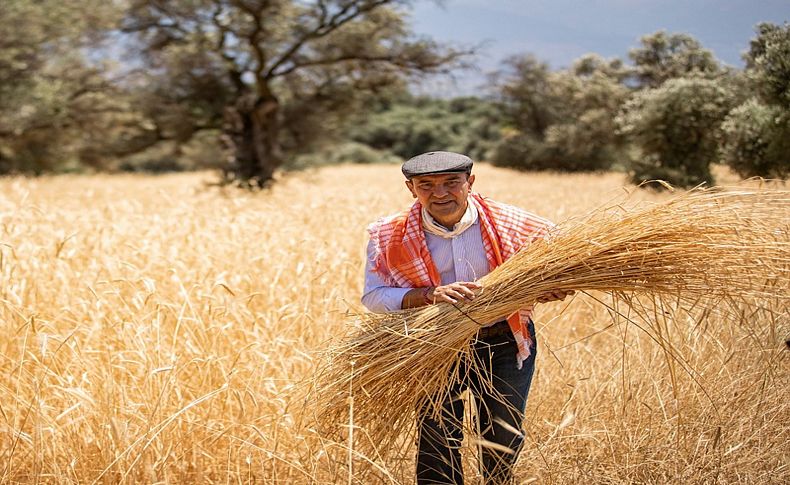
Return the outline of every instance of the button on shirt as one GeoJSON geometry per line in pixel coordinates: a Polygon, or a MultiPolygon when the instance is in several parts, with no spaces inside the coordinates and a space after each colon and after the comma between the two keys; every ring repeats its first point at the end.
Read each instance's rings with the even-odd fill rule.
{"type": "MultiPolygon", "coordinates": [[[[483,244],[479,219],[474,224],[453,238],[445,238],[426,232],[426,242],[433,261],[440,275],[442,285],[460,281],[475,281],[490,272],[489,264],[483,244]]],[[[363,291],[362,302],[370,311],[380,313],[401,310],[403,297],[411,288],[387,287],[382,277],[373,270],[373,262],[375,258],[375,249],[372,241],[368,243],[365,279],[365,286],[363,291]]]]}

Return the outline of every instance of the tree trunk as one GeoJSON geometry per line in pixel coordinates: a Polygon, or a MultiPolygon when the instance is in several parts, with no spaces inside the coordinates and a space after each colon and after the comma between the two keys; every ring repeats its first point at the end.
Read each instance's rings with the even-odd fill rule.
{"type": "Polygon", "coordinates": [[[280,120],[280,103],[274,96],[250,96],[243,97],[232,107],[227,110],[223,137],[230,155],[228,167],[223,171],[226,181],[234,182],[247,187],[263,187],[273,179],[274,172],[282,163],[282,155],[279,142],[281,125],[280,120]]]}

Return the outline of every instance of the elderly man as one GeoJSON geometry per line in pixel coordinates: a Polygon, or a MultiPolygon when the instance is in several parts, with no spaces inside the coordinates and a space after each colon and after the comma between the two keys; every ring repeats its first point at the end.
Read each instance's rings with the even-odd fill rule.
{"type": "MultiPolygon", "coordinates": [[[[406,178],[406,185],[416,201],[408,211],[376,221],[368,229],[370,234],[363,303],[372,312],[386,312],[444,302],[453,304],[473,300],[482,287],[476,281],[535,239],[545,237],[552,223],[515,207],[494,201],[471,191],[475,178],[471,173],[473,162],[468,156],[449,152],[431,152],[414,157],[403,164],[402,171],[406,178]]],[[[419,429],[417,467],[417,484],[464,483],[459,449],[462,439],[463,401],[459,395],[468,388],[474,396],[481,439],[481,471],[487,483],[506,483],[512,481],[512,469],[523,442],[520,428],[534,369],[536,348],[534,328],[528,308],[481,328],[473,346],[471,359],[463,360],[449,398],[444,402],[442,419],[434,420],[426,408],[419,410],[419,429]]],[[[564,300],[566,293],[555,293],[543,296],[539,301],[564,300]]]]}

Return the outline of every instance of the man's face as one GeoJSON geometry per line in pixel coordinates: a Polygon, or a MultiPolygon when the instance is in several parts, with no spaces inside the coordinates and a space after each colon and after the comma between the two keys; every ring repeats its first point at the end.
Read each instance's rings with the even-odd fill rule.
{"type": "Polygon", "coordinates": [[[446,173],[440,174],[417,176],[405,182],[407,186],[413,195],[426,209],[435,220],[446,227],[450,228],[461,219],[466,210],[467,204],[467,197],[475,179],[474,175],[468,175],[464,173],[446,173]]]}

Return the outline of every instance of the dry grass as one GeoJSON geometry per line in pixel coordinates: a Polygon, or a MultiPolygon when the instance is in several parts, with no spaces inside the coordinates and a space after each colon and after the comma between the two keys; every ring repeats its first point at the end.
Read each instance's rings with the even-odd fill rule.
{"type": "MultiPolygon", "coordinates": [[[[347,441],[323,441],[311,427],[313,417],[293,389],[313,373],[326,340],[346,332],[347,312],[358,313],[366,223],[411,202],[395,167],[340,167],[288,178],[269,192],[250,194],[201,189],[205,175],[0,179],[0,482],[48,483],[188,482],[347,483],[347,441]]],[[[772,300],[746,314],[693,315],[666,308],[656,322],[676,354],[671,357],[645,333],[624,321],[625,306],[618,313],[583,294],[568,303],[543,305],[537,313],[539,360],[525,424],[527,443],[518,464],[519,478],[550,483],[709,483],[713,482],[782,483],[790,480],[790,417],[788,355],[782,340],[790,333],[787,303],[772,300]]],[[[476,189],[560,221],[613,198],[622,182],[618,175],[580,176],[524,175],[480,166],[476,189]]],[[[354,481],[412,482],[413,448],[404,437],[404,455],[392,457],[353,455],[354,481]]],[[[474,475],[472,453],[465,453],[470,476],[474,475]]]]}

